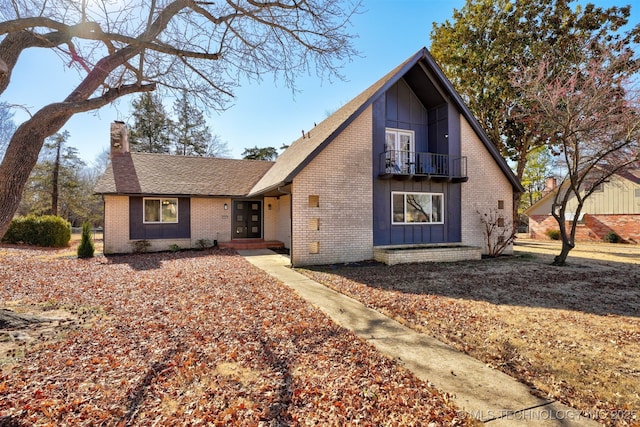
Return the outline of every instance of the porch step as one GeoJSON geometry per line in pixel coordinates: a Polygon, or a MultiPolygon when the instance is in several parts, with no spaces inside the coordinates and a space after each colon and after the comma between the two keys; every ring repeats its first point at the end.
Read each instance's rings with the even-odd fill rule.
{"type": "Polygon", "coordinates": [[[229,248],[237,250],[263,249],[272,248],[284,248],[284,243],[279,241],[272,240],[270,241],[266,241],[263,239],[235,239],[228,242],[220,242],[218,247],[225,248],[229,248]]]}
{"type": "Polygon", "coordinates": [[[444,244],[426,244],[387,246],[382,246],[374,247],[374,260],[390,265],[406,263],[441,262],[452,262],[470,260],[477,260],[481,259],[482,251],[480,247],[467,246],[460,243],[448,243],[444,244]]]}

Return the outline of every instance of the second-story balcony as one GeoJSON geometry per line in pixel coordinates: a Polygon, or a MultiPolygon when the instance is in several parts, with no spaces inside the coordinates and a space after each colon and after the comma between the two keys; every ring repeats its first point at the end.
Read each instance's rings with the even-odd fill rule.
{"type": "Polygon", "coordinates": [[[467,158],[462,156],[452,156],[434,153],[393,150],[381,153],[380,158],[380,167],[379,176],[386,178],[403,179],[430,179],[440,181],[465,182],[468,180],[467,173],[467,158]]]}

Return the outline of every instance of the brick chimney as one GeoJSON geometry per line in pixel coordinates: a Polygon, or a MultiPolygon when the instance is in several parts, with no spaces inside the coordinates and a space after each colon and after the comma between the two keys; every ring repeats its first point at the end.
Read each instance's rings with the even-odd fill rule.
{"type": "Polygon", "coordinates": [[[546,178],[545,179],[545,187],[542,194],[546,194],[556,189],[557,181],[555,177],[548,177],[546,178]]]}
{"type": "Polygon", "coordinates": [[[110,157],[113,159],[114,155],[121,154],[129,152],[129,148],[128,131],[126,126],[124,122],[119,121],[115,121],[111,123],[110,136],[110,157]]]}

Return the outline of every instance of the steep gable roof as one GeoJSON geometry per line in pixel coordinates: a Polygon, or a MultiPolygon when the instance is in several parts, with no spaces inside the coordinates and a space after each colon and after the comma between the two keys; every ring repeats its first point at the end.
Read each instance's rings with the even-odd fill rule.
{"type": "Polygon", "coordinates": [[[106,171],[98,182],[94,191],[98,194],[157,195],[227,196],[244,196],[274,163],[268,161],[242,160],[206,157],[178,156],[162,154],[136,153],[125,153],[114,156],[106,171]]]}
{"type": "Polygon", "coordinates": [[[515,190],[520,192],[525,191],[509,167],[460,96],[455,90],[426,48],[423,48],[372,85],[319,124],[309,131],[309,135],[299,138],[277,158],[275,165],[262,177],[250,191],[250,195],[257,195],[269,192],[292,182],[293,178],[330,142],[376,99],[406,74],[412,67],[421,62],[425,67],[431,71],[438,83],[452,100],[458,109],[465,117],[509,180],[515,190]]]}

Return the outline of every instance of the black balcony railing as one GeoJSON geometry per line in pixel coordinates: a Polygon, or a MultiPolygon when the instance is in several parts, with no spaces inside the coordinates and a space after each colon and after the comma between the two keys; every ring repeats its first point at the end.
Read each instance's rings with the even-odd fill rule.
{"type": "Polygon", "coordinates": [[[379,175],[384,177],[404,179],[412,177],[450,180],[460,182],[467,180],[467,161],[466,157],[454,156],[432,153],[394,150],[381,153],[380,158],[380,170],[379,175]]]}

